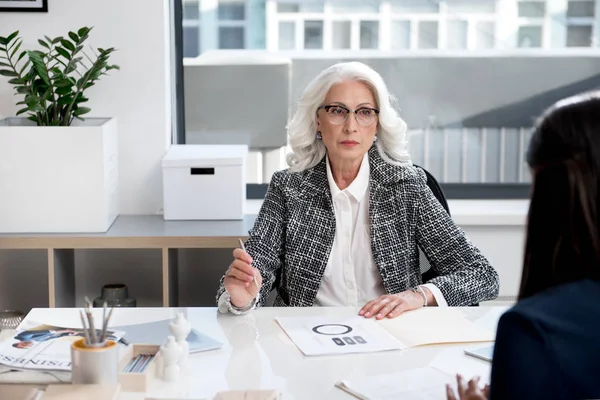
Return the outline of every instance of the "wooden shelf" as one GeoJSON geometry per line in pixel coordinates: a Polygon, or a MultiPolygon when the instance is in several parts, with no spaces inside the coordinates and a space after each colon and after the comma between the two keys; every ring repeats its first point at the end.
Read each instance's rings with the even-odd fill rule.
{"type": "Polygon", "coordinates": [[[75,307],[75,274],[74,249],[162,249],[162,282],[163,286],[162,303],[164,307],[177,306],[178,290],[177,285],[178,263],[178,249],[203,248],[234,248],[238,246],[238,238],[247,239],[248,231],[252,228],[256,215],[250,215],[239,221],[165,221],[161,215],[130,215],[118,217],[106,233],[8,233],[0,234],[0,249],[47,249],[47,258],[49,297],[49,307],[75,307]]]}

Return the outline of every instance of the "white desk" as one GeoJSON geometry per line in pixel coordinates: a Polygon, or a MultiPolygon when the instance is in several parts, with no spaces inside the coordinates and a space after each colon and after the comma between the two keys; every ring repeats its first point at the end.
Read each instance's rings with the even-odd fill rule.
{"type": "MultiPolygon", "coordinates": [[[[463,348],[483,346],[482,344],[470,345],[436,345],[390,352],[320,357],[307,357],[302,354],[273,319],[278,316],[319,315],[355,315],[359,309],[341,308],[278,308],[264,307],[250,315],[240,317],[218,314],[216,308],[147,308],[115,309],[111,325],[115,326],[162,320],[174,317],[177,311],[184,311],[193,327],[225,343],[223,349],[190,355],[190,377],[177,383],[168,383],[156,379],[147,394],[156,397],[172,397],[176,394],[185,397],[212,399],[215,393],[222,390],[263,389],[276,389],[282,392],[285,400],[315,399],[350,400],[354,398],[333,385],[341,379],[351,379],[367,375],[377,375],[428,366],[436,357],[449,352],[462,352],[463,348]]],[[[77,309],[67,308],[33,309],[27,318],[32,320],[51,324],[79,326],[80,322],[77,309]]],[[[495,330],[497,319],[506,307],[472,307],[460,309],[469,319],[495,330]]],[[[121,393],[120,400],[143,400],[144,394],[121,393]]],[[[15,379],[15,374],[38,374],[32,373],[13,372],[0,375],[0,382],[15,379]]],[[[479,363],[485,368],[490,368],[488,363],[462,355],[466,362],[479,363]]]]}

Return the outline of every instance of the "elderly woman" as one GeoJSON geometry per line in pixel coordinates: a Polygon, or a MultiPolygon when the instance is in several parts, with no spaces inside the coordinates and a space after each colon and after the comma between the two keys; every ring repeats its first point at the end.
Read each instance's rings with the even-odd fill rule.
{"type": "Polygon", "coordinates": [[[465,306],[495,298],[499,292],[498,275],[488,262],[455,224],[427,186],[424,172],[412,165],[406,150],[406,125],[393,108],[390,95],[380,75],[365,64],[350,62],[333,65],[316,76],[305,89],[295,114],[288,127],[289,142],[293,152],[288,158],[289,169],[274,173],[256,222],[243,249],[234,250],[234,260],[221,280],[217,298],[220,311],[242,314],[262,305],[273,289],[278,290],[274,306],[362,306],[359,314],[365,317],[388,318],[425,306],[465,306]],[[419,247],[425,253],[437,276],[423,283],[419,261],[419,247]]]}

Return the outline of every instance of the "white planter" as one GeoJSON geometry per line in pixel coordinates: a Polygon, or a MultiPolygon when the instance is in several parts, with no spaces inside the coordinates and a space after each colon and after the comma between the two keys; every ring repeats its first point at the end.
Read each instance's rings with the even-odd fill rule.
{"type": "Polygon", "coordinates": [[[89,118],[84,122],[68,127],[38,127],[23,118],[0,119],[0,232],[5,233],[37,232],[42,233],[65,233],[106,232],[118,215],[118,157],[117,124],[115,119],[89,118]]]}

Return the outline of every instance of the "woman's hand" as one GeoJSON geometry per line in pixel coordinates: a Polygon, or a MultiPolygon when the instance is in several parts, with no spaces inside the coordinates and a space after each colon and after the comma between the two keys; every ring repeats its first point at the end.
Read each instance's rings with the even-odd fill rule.
{"type": "Polygon", "coordinates": [[[240,248],[236,248],[233,253],[235,259],[225,273],[224,286],[230,296],[231,304],[239,308],[244,308],[250,304],[256,297],[262,284],[262,278],[258,269],[251,267],[252,259],[248,254],[240,248]],[[253,281],[256,275],[257,285],[253,281]]]}
{"type": "MultiPolygon", "coordinates": [[[[486,385],[484,389],[479,389],[479,382],[480,378],[476,377],[470,380],[467,385],[464,380],[460,374],[457,374],[457,380],[459,400],[485,400],[489,399],[489,385],[486,385]]],[[[447,400],[458,400],[454,393],[450,385],[446,385],[447,400]]]]}
{"type": "Polygon", "coordinates": [[[384,295],[365,304],[359,312],[359,315],[369,318],[374,316],[379,320],[385,318],[392,318],[397,316],[406,311],[417,309],[423,306],[424,300],[421,295],[410,290],[408,290],[400,293],[384,295]]]}

